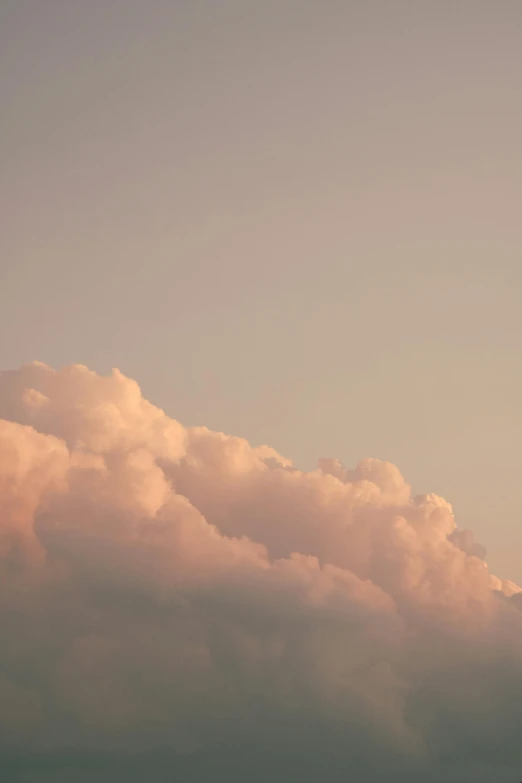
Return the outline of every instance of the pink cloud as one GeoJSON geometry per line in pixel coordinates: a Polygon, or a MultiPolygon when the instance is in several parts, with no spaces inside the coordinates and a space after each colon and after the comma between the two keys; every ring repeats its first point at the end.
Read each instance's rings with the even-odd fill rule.
{"type": "Polygon", "coordinates": [[[199,428],[187,429],[141,397],[138,385],[117,371],[104,379],[80,365],[57,372],[39,363],[0,375],[0,614],[7,643],[0,648],[0,721],[6,751],[28,742],[33,750],[168,749],[177,753],[198,752],[239,732],[254,737],[278,720],[290,737],[310,714],[345,736],[348,750],[360,744],[408,759],[455,753],[459,734],[475,726],[485,749],[495,754],[514,721],[522,719],[522,614],[516,611],[520,587],[491,575],[470,535],[457,530],[450,504],[435,495],[414,496],[396,466],[374,459],[363,460],[351,471],[336,460],[321,460],[317,471],[302,472],[268,446],[252,447],[245,440],[199,428]],[[449,713],[458,724],[453,745],[442,729],[449,713]]]}

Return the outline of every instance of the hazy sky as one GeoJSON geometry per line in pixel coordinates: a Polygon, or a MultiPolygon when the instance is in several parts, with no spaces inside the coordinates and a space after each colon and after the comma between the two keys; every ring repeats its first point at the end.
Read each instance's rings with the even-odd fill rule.
{"type": "Polygon", "coordinates": [[[312,468],[318,456],[339,456],[347,466],[368,455],[396,462],[417,492],[437,492],[453,503],[460,527],[472,527],[488,548],[492,571],[521,580],[522,519],[520,510],[522,351],[521,265],[522,5],[518,0],[276,0],[0,0],[0,36],[2,252],[0,287],[0,368],[12,368],[35,358],[57,367],[80,362],[103,374],[115,366],[138,381],[147,397],[185,424],[201,424],[275,447],[301,467],[312,468]]]}

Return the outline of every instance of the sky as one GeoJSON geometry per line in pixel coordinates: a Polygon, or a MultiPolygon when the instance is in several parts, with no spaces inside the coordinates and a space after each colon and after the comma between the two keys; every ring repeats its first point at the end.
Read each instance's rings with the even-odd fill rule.
{"type": "Polygon", "coordinates": [[[185,424],[202,424],[273,446],[307,469],[321,456],[337,456],[349,465],[368,455],[396,462],[420,492],[433,488],[452,502],[463,527],[472,527],[485,540],[492,563],[520,580],[522,532],[519,498],[522,375],[520,357],[522,327],[519,206],[521,199],[520,5],[516,0],[453,2],[248,1],[76,0],[4,0],[0,5],[0,82],[4,119],[0,143],[3,222],[0,303],[0,367],[9,369],[35,359],[57,367],[79,362],[103,373],[115,366],[139,381],[147,396],[185,424]]]}
{"type": "MultiPolygon", "coordinates": [[[[0,140],[0,368],[26,377],[20,366],[36,360],[56,369],[80,364],[109,379],[112,367],[138,382],[142,395],[180,424],[244,438],[254,448],[265,444],[312,477],[319,459],[332,458],[322,471],[345,486],[361,480],[359,461],[371,458],[396,465],[413,489],[408,499],[385,500],[393,509],[431,492],[452,504],[457,528],[473,530],[493,575],[522,584],[522,520],[519,497],[522,371],[521,167],[522,103],[520,90],[522,5],[516,0],[218,0],[0,0],[0,98],[3,106],[0,140]]],[[[41,436],[62,439],[73,452],[98,433],[93,452],[105,455],[104,435],[115,427],[99,409],[116,403],[103,385],[87,399],[95,413],[79,427],[78,399],[62,408],[70,378],[64,373],[51,419],[34,401],[48,396],[43,379],[0,402],[10,423],[36,426],[41,436]]],[[[225,536],[246,535],[272,550],[264,532],[250,526],[212,517],[206,467],[189,500],[225,536]]],[[[331,560],[334,549],[297,540],[298,552],[331,560]]],[[[150,425],[138,446],[158,460],[155,429],[150,425]]],[[[91,749],[72,738],[74,753],[91,749]]],[[[276,556],[289,557],[284,537],[276,556]]],[[[396,586],[379,585],[397,601],[396,586]]],[[[121,467],[122,486],[133,482],[121,467]]],[[[252,498],[240,508],[258,508],[252,498]]],[[[111,483],[110,496],[122,500],[111,483]]]]}

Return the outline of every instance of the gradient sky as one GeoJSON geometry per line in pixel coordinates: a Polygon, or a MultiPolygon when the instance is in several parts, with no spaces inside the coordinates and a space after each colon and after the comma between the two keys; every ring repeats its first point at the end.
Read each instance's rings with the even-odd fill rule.
{"type": "Polygon", "coordinates": [[[301,467],[311,468],[319,456],[338,456],[348,466],[369,455],[395,462],[418,492],[438,492],[453,503],[459,526],[472,528],[488,547],[491,570],[522,580],[520,489],[522,293],[521,245],[522,5],[518,0],[455,1],[245,0],[3,0],[0,4],[1,186],[0,368],[12,368],[35,358],[55,366],[80,362],[103,374],[115,366],[138,381],[145,395],[185,424],[201,424],[274,446],[301,467]]]}

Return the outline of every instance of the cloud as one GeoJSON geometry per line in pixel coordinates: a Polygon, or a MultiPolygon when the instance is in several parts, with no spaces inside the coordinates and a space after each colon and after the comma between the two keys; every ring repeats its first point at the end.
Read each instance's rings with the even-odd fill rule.
{"type": "Polygon", "coordinates": [[[473,532],[470,530],[459,530],[455,529],[448,537],[457,547],[467,554],[485,560],[487,552],[484,546],[476,541],[473,532]]]}
{"type": "Polygon", "coordinates": [[[144,768],[160,779],[206,780],[222,774],[226,780],[378,780],[483,780],[504,770],[515,776],[521,760],[517,732],[522,720],[522,618],[519,586],[491,575],[470,532],[457,530],[450,505],[435,495],[415,496],[395,465],[368,458],[349,471],[338,460],[322,459],[316,471],[302,472],[268,446],[252,447],[245,440],[199,427],[187,429],[141,397],[139,386],[116,371],[104,378],[79,365],[57,371],[37,362],[0,376],[0,616],[4,642],[0,647],[0,752],[11,779],[144,779],[144,768]]]}

